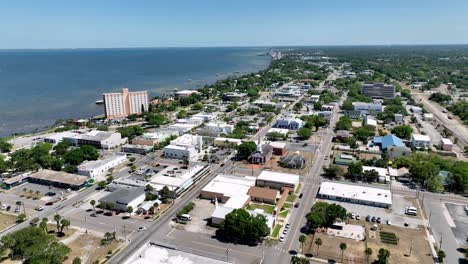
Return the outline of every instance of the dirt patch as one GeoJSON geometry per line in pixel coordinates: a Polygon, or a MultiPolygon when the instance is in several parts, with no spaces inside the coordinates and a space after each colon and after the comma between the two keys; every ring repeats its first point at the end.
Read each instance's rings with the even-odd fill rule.
{"type": "Polygon", "coordinates": [[[0,231],[5,229],[11,226],[11,225],[15,224],[16,220],[16,215],[5,213],[0,212],[0,231]]]}
{"type": "Polygon", "coordinates": [[[68,259],[63,263],[71,264],[75,257],[79,257],[84,264],[86,263],[90,264],[97,260],[101,261],[108,256],[110,252],[114,253],[115,251],[123,242],[114,241],[107,245],[101,245],[101,238],[91,234],[81,234],[71,241],[67,242],[67,246],[71,247],[72,252],[68,255],[68,259]]]}
{"type": "Polygon", "coordinates": [[[301,155],[304,157],[306,166],[302,169],[293,169],[281,167],[279,163],[281,156],[273,156],[271,160],[267,165],[269,165],[270,169],[274,171],[293,174],[306,175],[310,169],[310,166],[312,166],[313,153],[309,153],[301,152],[301,155]]]}

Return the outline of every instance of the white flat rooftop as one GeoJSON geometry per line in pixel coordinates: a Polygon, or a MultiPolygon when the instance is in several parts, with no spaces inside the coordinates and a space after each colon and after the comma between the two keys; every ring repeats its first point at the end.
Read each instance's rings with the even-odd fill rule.
{"type": "Polygon", "coordinates": [[[345,198],[378,203],[383,204],[392,205],[392,200],[391,191],[389,190],[377,188],[363,186],[346,184],[334,182],[323,182],[320,187],[319,194],[322,195],[326,195],[345,198]]]}
{"type": "Polygon", "coordinates": [[[268,133],[273,133],[275,132],[280,133],[284,135],[288,134],[289,130],[288,129],[276,128],[270,128],[268,131],[268,133]]]}
{"type": "Polygon", "coordinates": [[[378,172],[379,176],[388,176],[389,174],[389,172],[387,168],[376,167],[370,166],[362,166],[363,170],[364,171],[369,171],[374,170],[378,172]]]}
{"type": "Polygon", "coordinates": [[[257,178],[257,180],[262,180],[271,182],[284,183],[289,184],[293,184],[295,185],[299,183],[299,175],[293,174],[285,173],[263,170],[257,178]]]}
{"type": "Polygon", "coordinates": [[[217,176],[202,189],[202,191],[218,193],[222,193],[224,196],[233,197],[247,194],[250,187],[255,186],[255,177],[238,177],[240,176],[225,175],[221,174],[217,176]]]}
{"type": "Polygon", "coordinates": [[[416,134],[412,134],[412,139],[416,140],[417,141],[429,141],[431,140],[429,136],[428,135],[416,134]]]}

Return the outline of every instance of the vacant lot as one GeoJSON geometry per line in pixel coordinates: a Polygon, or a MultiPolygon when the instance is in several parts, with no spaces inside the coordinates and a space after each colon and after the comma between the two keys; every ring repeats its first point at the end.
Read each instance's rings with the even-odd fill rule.
{"type": "Polygon", "coordinates": [[[98,237],[91,234],[85,234],[81,233],[73,236],[66,240],[65,239],[65,244],[71,248],[72,250],[67,259],[64,263],[71,264],[75,257],[79,257],[83,263],[92,263],[97,260],[101,261],[109,255],[108,253],[114,253],[117,248],[119,247],[122,242],[114,241],[107,245],[101,245],[101,237],[98,237]]]}
{"type": "Polygon", "coordinates": [[[14,224],[15,224],[16,220],[16,215],[0,212],[0,231],[5,229],[14,224]]]}
{"type": "MultiPolygon", "coordinates": [[[[336,261],[341,261],[341,256],[340,243],[347,243],[347,248],[344,253],[343,263],[366,263],[366,258],[364,251],[367,243],[368,248],[372,248],[373,254],[370,258],[371,262],[376,258],[380,248],[387,248],[390,252],[390,256],[389,263],[432,263],[432,259],[428,243],[425,238],[425,233],[423,229],[409,229],[392,226],[380,225],[378,232],[370,232],[378,235],[374,237],[367,237],[366,241],[357,241],[349,239],[329,236],[322,232],[317,232],[314,239],[319,238],[323,241],[317,254],[317,245],[312,242],[312,236],[309,236],[304,246],[304,253],[313,255],[323,259],[333,259],[336,261]],[[381,231],[395,234],[398,240],[398,245],[383,243],[382,244],[380,234],[381,231]],[[413,248],[409,257],[410,248],[413,248]]],[[[370,223],[364,223],[369,234],[370,227],[370,223]]],[[[363,222],[353,222],[357,224],[363,222]]]]}
{"type": "Polygon", "coordinates": [[[279,162],[281,157],[279,156],[273,156],[271,161],[268,163],[269,167],[271,170],[280,172],[287,173],[302,175],[307,175],[307,173],[310,169],[310,167],[312,164],[313,154],[311,153],[301,152],[301,154],[304,158],[306,162],[305,161],[306,166],[302,169],[295,169],[285,168],[281,166],[280,166],[279,162]]]}

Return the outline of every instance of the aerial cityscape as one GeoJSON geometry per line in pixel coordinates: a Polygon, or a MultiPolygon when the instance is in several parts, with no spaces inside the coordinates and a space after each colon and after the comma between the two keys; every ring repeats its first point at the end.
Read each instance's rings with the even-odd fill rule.
{"type": "Polygon", "coordinates": [[[279,1],[242,2],[234,3],[201,2],[163,3],[156,1],[101,3],[88,2],[64,3],[57,1],[0,3],[2,41],[0,51],[0,263],[67,264],[205,264],[412,263],[468,263],[468,15],[468,1],[425,1],[381,3],[360,0],[355,3],[300,1],[284,8],[279,1]],[[341,37],[331,19],[343,26],[341,37]]]}

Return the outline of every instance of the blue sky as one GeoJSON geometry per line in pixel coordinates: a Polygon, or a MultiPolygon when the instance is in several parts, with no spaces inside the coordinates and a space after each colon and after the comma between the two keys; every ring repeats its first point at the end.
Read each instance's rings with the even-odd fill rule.
{"type": "Polygon", "coordinates": [[[222,0],[190,0],[184,1],[170,0],[164,1],[82,0],[78,1],[32,0],[0,1],[0,49],[27,48],[95,48],[118,47],[255,46],[314,45],[406,44],[437,44],[468,43],[468,0],[463,0],[372,0],[296,0],[285,1],[241,0],[228,1],[222,0]]]}

